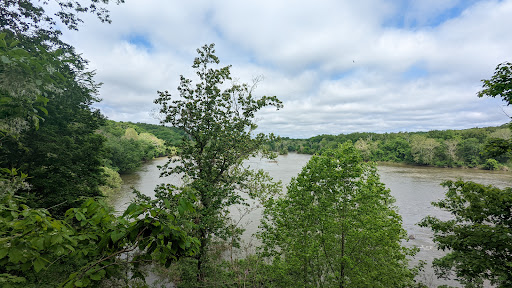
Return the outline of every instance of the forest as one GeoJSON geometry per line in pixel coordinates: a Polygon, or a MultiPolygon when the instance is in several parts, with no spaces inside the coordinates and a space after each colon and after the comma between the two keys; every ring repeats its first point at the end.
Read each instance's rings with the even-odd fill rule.
{"type": "MultiPolygon", "coordinates": [[[[0,7],[0,286],[5,287],[223,287],[428,287],[416,278],[423,264],[411,265],[411,260],[419,249],[402,246],[407,234],[390,192],[381,181],[374,160],[447,167],[476,167],[493,170],[508,168],[511,149],[510,129],[506,126],[460,130],[376,134],[361,133],[333,136],[324,135],[306,139],[291,139],[256,133],[256,114],[263,109],[279,110],[284,106],[277,96],[255,96],[256,84],[232,82],[231,66],[220,66],[214,43],[200,47],[192,64],[196,77],[181,76],[177,94],[162,89],[156,93],[154,103],[160,106],[161,125],[108,121],[94,105],[99,102],[99,86],[86,60],[62,39],[55,21],[63,23],[65,29],[78,30],[84,13],[93,13],[103,22],[109,22],[108,1],[91,0],[86,4],[73,1],[59,1],[62,10],[54,15],[46,12],[47,1],[1,1],[0,7]],[[183,185],[160,184],[155,186],[155,198],[150,198],[134,190],[135,197],[123,211],[116,211],[104,200],[120,186],[119,174],[134,172],[145,161],[162,156],[174,156],[161,169],[163,177],[177,175],[183,180],[183,185]],[[243,164],[246,159],[257,156],[272,159],[279,153],[291,152],[315,154],[286,188],[262,170],[251,170],[243,164]],[[232,207],[252,207],[259,202],[263,217],[259,232],[254,236],[260,243],[255,252],[239,257],[227,257],[227,252],[242,248],[240,239],[243,229],[229,216],[232,207]]],[[[512,287],[512,212],[512,188],[501,189],[468,181],[444,182],[446,197],[432,205],[453,214],[453,220],[445,221],[432,217],[424,218],[419,225],[432,229],[437,247],[450,252],[433,262],[438,277],[454,276],[465,287],[482,287],[486,283],[499,287],[512,287]]],[[[507,105],[511,103],[512,63],[505,62],[497,66],[494,75],[484,82],[478,97],[500,97],[507,105]]]]}
{"type": "Polygon", "coordinates": [[[415,165],[424,165],[440,167],[453,167],[476,168],[491,170],[510,169],[510,152],[500,153],[494,149],[496,143],[510,141],[512,133],[507,123],[499,127],[474,128],[461,130],[448,130],[440,131],[384,133],[383,134],[363,132],[337,135],[321,135],[306,139],[299,139],[279,138],[269,144],[266,148],[284,155],[289,152],[309,154],[315,154],[326,148],[333,148],[342,143],[350,141],[357,147],[365,161],[377,161],[403,163],[415,165]]]}

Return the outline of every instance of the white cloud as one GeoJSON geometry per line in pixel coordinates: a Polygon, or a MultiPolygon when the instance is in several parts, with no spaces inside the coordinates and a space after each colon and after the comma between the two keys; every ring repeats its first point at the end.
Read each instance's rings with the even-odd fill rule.
{"type": "Polygon", "coordinates": [[[100,24],[90,15],[79,32],[65,32],[65,40],[72,44],[91,61],[91,67],[97,71],[97,80],[105,83],[101,91],[104,102],[98,105],[106,115],[115,120],[156,123],[151,114],[157,107],[151,103],[157,96],[156,90],[168,90],[175,96],[180,74],[194,78],[194,71],[190,68],[197,47],[214,42],[222,65],[233,64],[233,76],[248,83],[256,76],[265,76],[255,92],[259,95],[276,95],[284,102],[285,108],[279,111],[266,109],[257,115],[261,132],[272,132],[284,136],[298,137],[366,131],[382,132],[464,128],[502,124],[508,120],[501,111],[500,101],[495,99],[478,99],[475,94],[481,87],[480,79],[491,77],[495,66],[499,63],[512,60],[512,38],[507,36],[512,25],[512,1],[400,1],[378,0],[344,1],[224,1],[220,2],[149,0],[133,1],[111,7],[113,24],[100,24]],[[143,37],[151,47],[138,46],[129,41],[134,37],[143,37]]]}

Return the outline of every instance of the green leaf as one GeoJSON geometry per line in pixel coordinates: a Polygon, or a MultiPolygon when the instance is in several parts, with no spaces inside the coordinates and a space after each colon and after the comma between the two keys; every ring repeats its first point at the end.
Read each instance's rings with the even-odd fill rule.
{"type": "Polygon", "coordinates": [[[98,271],[97,272],[90,275],[90,278],[93,280],[98,281],[102,279],[105,275],[106,273],[104,269],[102,269],[98,271]]]}
{"type": "Polygon", "coordinates": [[[131,203],[127,208],[123,214],[122,217],[124,217],[131,214],[139,208],[139,205],[135,203],[131,203]]]}
{"type": "Polygon", "coordinates": [[[51,240],[51,244],[53,245],[62,243],[62,235],[58,234],[56,234],[52,236],[51,240]]]}
{"type": "Polygon", "coordinates": [[[23,258],[24,259],[22,251],[16,248],[11,248],[8,254],[9,254],[9,260],[14,263],[16,264],[22,262],[23,258]]]}
{"type": "Polygon", "coordinates": [[[76,238],[81,241],[84,240],[88,239],[89,238],[88,235],[80,235],[76,238]]]}
{"type": "Polygon", "coordinates": [[[0,57],[0,58],[4,64],[10,64],[12,61],[7,56],[3,55],[0,57]]]}
{"type": "Polygon", "coordinates": [[[18,44],[21,42],[17,40],[15,40],[11,42],[9,46],[9,48],[13,48],[18,44]]]}
{"type": "Polygon", "coordinates": [[[10,103],[12,102],[12,98],[10,97],[1,97],[0,100],[0,104],[5,104],[10,103]]]}
{"type": "Polygon", "coordinates": [[[68,244],[65,244],[64,247],[65,247],[71,251],[71,252],[75,252],[75,248],[72,246],[68,244]]]}
{"type": "Polygon", "coordinates": [[[40,129],[39,128],[39,122],[40,122],[38,117],[35,117],[38,115],[36,115],[32,117],[35,127],[36,130],[40,129]]]}
{"type": "Polygon", "coordinates": [[[178,207],[178,211],[180,215],[183,215],[185,213],[186,207],[185,209],[184,205],[179,205],[178,207]]]}
{"type": "Polygon", "coordinates": [[[31,242],[31,243],[35,248],[39,250],[43,250],[44,248],[44,238],[42,237],[37,237],[39,238],[34,238],[31,242]]]}
{"type": "Polygon", "coordinates": [[[41,106],[35,106],[40,110],[46,115],[48,115],[48,110],[45,108],[41,106]]]}
{"type": "Polygon", "coordinates": [[[194,209],[192,204],[188,200],[184,198],[180,198],[179,202],[178,211],[181,215],[182,214],[188,211],[189,212],[194,212],[194,209]]]}
{"type": "Polygon", "coordinates": [[[47,105],[47,104],[49,100],[50,99],[42,95],[37,95],[36,100],[36,102],[40,102],[44,104],[42,105],[47,105]]]}
{"type": "Polygon", "coordinates": [[[45,266],[47,261],[45,261],[42,257],[38,257],[34,262],[33,265],[35,272],[38,272],[42,270],[45,266]]]}
{"type": "Polygon", "coordinates": [[[75,218],[79,221],[85,220],[85,218],[86,220],[85,215],[83,215],[83,213],[77,211],[75,215],[75,218]]]}
{"type": "Polygon", "coordinates": [[[111,234],[111,238],[114,243],[118,242],[117,241],[125,236],[125,232],[123,231],[113,231],[111,234]]]}
{"type": "Polygon", "coordinates": [[[8,253],[8,249],[5,247],[4,247],[0,249],[0,259],[4,258],[8,253]]]}

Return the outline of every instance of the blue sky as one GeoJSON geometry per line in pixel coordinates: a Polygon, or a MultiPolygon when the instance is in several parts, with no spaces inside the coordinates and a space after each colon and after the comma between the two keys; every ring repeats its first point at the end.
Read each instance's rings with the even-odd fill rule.
{"type": "Polygon", "coordinates": [[[395,9],[389,21],[389,25],[397,28],[406,29],[419,29],[427,27],[431,27],[433,28],[442,24],[451,19],[458,18],[465,10],[469,9],[474,5],[482,1],[474,0],[435,0],[429,1],[399,0],[394,1],[390,1],[390,3],[395,3],[395,9]]]}
{"type": "Polygon", "coordinates": [[[100,92],[103,101],[97,105],[108,118],[119,121],[158,123],[158,107],[153,104],[157,90],[168,90],[175,96],[180,74],[193,78],[194,72],[191,67],[197,48],[208,43],[214,43],[222,65],[232,65],[232,75],[241,82],[250,82],[256,77],[263,76],[256,91],[256,95],[275,95],[283,101],[285,108],[278,111],[270,109],[262,111],[257,115],[259,131],[297,138],[309,137],[321,134],[335,134],[355,132],[391,132],[480,127],[505,124],[510,119],[502,112],[503,104],[498,99],[478,99],[475,94],[481,87],[481,79],[490,78],[497,64],[512,60],[512,38],[509,31],[512,26],[512,1],[465,0],[361,0],[281,1],[277,0],[243,1],[228,0],[222,1],[127,0],[125,4],[110,7],[113,24],[102,24],[91,16],[86,18],[79,32],[65,30],[64,38],[89,60],[91,69],[96,70],[98,82],[104,82],[100,92]]]}

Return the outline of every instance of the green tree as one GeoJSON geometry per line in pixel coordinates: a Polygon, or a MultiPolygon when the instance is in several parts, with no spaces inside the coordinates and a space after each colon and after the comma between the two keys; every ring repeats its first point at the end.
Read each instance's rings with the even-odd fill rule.
{"type": "Polygon", "coordinates": [[[414,254],[414,250],[402,247],[401,243],[407,236],[401,225],[401,218],[393,204],[394,200],[389,191],[379,179],[376,169],[373,165],[363,162],[355,147],[349,143],[341,144],[336,150],[326,150],[321,156],[313,156],[298,176],[291,181],[286,194],[282,198],[272,199],[265,203],[264,218],[262,222],[263,231],[259,235],[262,241],[262,255],[268,257],[272,263],[273,274],[271,280],[274,287],[405,287],[413,284],[414,273],[408,266],[408,256],[414,254]]]}
{"type": "Polygon", "coordinates": [[[158,138],[164,140],[167,146],[177,146],[182,140],[184,135],[183,131],[180,130],[174,127],[169,127],[162,125],[158,125],[142,123],[135,123],[134,125],[141,128],[145,131],[154,135],[158,138]]]}
{"type": "MultiPolygon", "coordinates": [[[[10,0],[0,1],[0,27],[13,31],[18,34],[44,34],[48,36],[54,35],[57,36],[61,34],[56,28],[56,19],[60,20],[65,27],[72,30],[78,30],[78,25],[83,22],[79,15],[81,13],[91,13],[96,15],[101,21],[110,23],[109,12],[103,5],[108,4],[110,0],[92,0],[79,2],[71,0],[57,0],[60,10],[51,15],[45,13],[45,7],[49,4],[48,1],[28,0],[20,0],[16,1],[10,0]],[[88,1],[88,5],[83,3],[88,1]]],[[[116,0],[117,5],[125,0],[116,0]]]]}
{"type": "Polygon", "coordinates": [[[461,139],[455,138],[452,139],[449,139],[445,141],[444,140],[443,147],[444,147],[447,158],[448,165],[452,167],[457,165],[459,161],[459,157],[457,155],[457,147],[461,139]]]}
{"type": "Polygon", "coordinates": [[[438,244],[438,249],[449,251],[444,257],[434,260],[433,265],[436,269],[436,275],[447,278],[454,271],[458,280],[468,287],[483,287],[483,280],[488,280],[497,287],[512,287],[512,212],[512,188],[499,189],[493,186],[486,186],[472,182],[461,181],[446,181],[442,185],[448,189],[443,200],[432,203],[434,206],[450,212],[454,218],[444,221],[430,215],[420,222],[420,226],[432,228],[434,235],[434,242],[438,244]]]}
{"type": "Polygon", "coordinates": [[[132,172],[139,168],[143,162],[159,157],[167,155],[173,151],[165,146],[164,141],[149,133],[143,132],[139,134],[133,127],[138,127],[130,123],[119,123],[109,120],[107,125],[101,127],[99,134],[105,137],[106,155],[105,164],[120,173],[127,173],[132,172]]]}
{"type": "Polygon", "coordinates": [[[49,99],[44,97],[41,90],[47,88],[55,83],[55,73],[50,72],[49,67],[54,63],[55,59],[50,55],[43,54],[37,57],[23,49],[18,47],[19,41],[12,36],[12,32],[4,32],[0,31],[0,137],[0,144],[8,137],[16,138],[23,132],[29,129],[32,123],[37,129],[42,118],[47,112],[45,107],[49,99]],[[46,79],[45,83],[40,79],[46,79]]]}
{"type": "Polygon", "coordinates": [[[31,186],[30,194],[25,188],[25,195],[29,195],[32,203],[40,207],[56,207],[62,215],[67,208],[80,204],[73,202],[81,196],[92,196],[101,195],[98,187],[103,181],[100,159],[98,152],[102,150],[102,138],[94,133],[101,123],[102,118],[98,111],[92,110],[91,105],[99,100],[96,96],[98,86],[93,79],[93,73],[87,71],[86,61],[74,51],[73,47],[61,41],[56,21],[60,19],[66,28],[75,29],[81,20],[77,15],[84,12],[96,13],[102,21],[108,21],[108,11],[101,7],[109,1],[92,1],[87,5],[82,5],[76,1],[57,1],[61,9],[54,15],[48,15],[45,10],[48,1],[0,1],[0,109],[0,136],[2,141],[0,148],[0,167],[18,168],[31,175],[27,180],[31,186]]]}
{"type": "MultiPolygon", "coordinates": [[[[504,62],[496,66],[494,75],[489,80],[483,79],[483,83],[482,90],[477,93],[477,97],[483,97],[485,96],[494,98],[499,97],[508,105],[512,104],[512,63],[508,62],[504,62]]],[[[489,157],[498,158],[504,155],[509,155],[512,150],[512,139],[496,138],[489,139],[485,146],[485,152],[489,157]]]]}
{"type": "Polygon", "coordinates": [[[434,165],[434,157],[436,153],[436,148],[438,148],[441,144],[434,139],[426,137],[422,135],[413,135],[411,138],[411,153],[415,162],[416,163],[421,164],[434,165]]]}
{"type": "Polygon", "coordinates": [[[136,132],[134,128],[133,128],[130,127],[125,130],[125,134],[123,138],[133,140],[138,140],[138,136],[139,136],[137,132],[136,132]]]}
{"type": "Polygon", "coordinates": [[[194,212],[189,201],[180,197],[177,207],[169,207],[168,198],[152,200],[142,197],[130,205],[122,216],[116,216],[112,210],[102,202],[91,198],[84,201],[77,201],[80,197],[98,195],[103,176],[99,158],[103,140],[101,136],[94,133],[103,120],[99,112],[92,109],[90,105],[98,101],[96,94],[98,86],[93,79],[93,74],[87,71],[86,61],[75,53],[74,49],[59,39],[60,31],[56,30],[56,19],[60,19],[67,28],[75,30],[81,21],[77,14],[85,12],[95,13],[102,21],[109,21],[107,12],[103,7],[109,0],[91,0],[85,5],[77,1],[57,0],[60,10],[53,16],[46,14],[44,8],[50,1],[26,0],[17,1],[7,0],[0,3],[0,168],[0,180],[0,287],[56,287],[60,279],[68,278],[64,287],[97,287],[101,279],[119,276],[119,265],[127,265],[134,278],[142,277],[139,265],[154,262],[167,265],[181,255],[192,256],[199,247],[199,242],[185,233],[186,222],[178,219],[185,213],[194,212]],[[34,208],[27,205],[20,192],[42,205],[53,209],[34,208]],[[69,267],[78,269],[74,273],[44,274],[49,269],[61,272],[69,267]],[[71,207],[61,220],[64,213],[66,206],[71,207]],[[18,169],[30,173],[30,177],[18,169]],[[56,275],[57,281],[48,275],[56,275]]]}
{"type": "Polygon", "coordinates": [[[482,150],[481,146],[482,146],[481,142],[474,138],[465,139],[458,143],[457,150],[458,157],[464,161],[464,164],[470,167],[474,167],[481,163],[480,153],[482,150]]]}
{"type": "MultiPolygon", "coordinates": [[[[123,277],[122,269],[129,269],[134,278],[144,279],[141,269],[145,264],[156,263],[167,266],[180,257],[193,255],[199,247],[199,241],[186,234],[184,225],[189,225],[180,218],[182,214],[193,211],[189,202],[184,199],[180,201],[181,206],[171,207],[161,199],[152,200],[142,197],[131,203],[121,216],[116,216],[113,210],[100,200],[89,198],[79,207],[68,210],[63,220],[55,219],[47,209],[32,209],[24,203],[23,199],[8,192],[0,196],[0,283],[2,287],[56,287],[60,282],[65,287],[98,287],[100,280],[123,277]]],[[[22,174],[19,180],[26,177],[22,174]]]]}
{"type": "Polygon", "coordinates": [[[486,96],[495,98],[496,97],[500,97],[508,105],[512,104],[512,63],[508,62],[504,62],[496,66],[494,75],[488,80],[484,79],[482,80],[484,89],[478,92],[477,95],[478,97],[482,97],[486,96]]]}
{"type": "Polygon", "coordinates": [[[107,138],[106,145],[108,164],[121,174],[133,172],[140,167],[144,158],[144,150],[141,142],[130,139],[111,137],[113,138],[107,138]]]}
{"type": "MultiPolygon", "coordinates": [[[[48,90],[55,92],[63,89],[58,83],[65,77],[60,70],[64,61],[68,67],[77,72],[84,72],[86,61],[73,51],[73,47],[63,42],[59,39],[61,32],[55,28],[59,19],[67,28],[77,30],[78,24],[83,21],[77,16],[81,13],[95,13],[102,22],[110,22],[108,10],[103,7],[109,0],[101,1],[91,0],[89,5],[69,0],[57,0],[61,9],[53,15],[46,14],[45,7],[50,3],[46,1],[26,0],[17,1],[8,0],[0,2],[0,116],[0,136],[6,136],[5,131],[15,135],[20,132],[28,129],[29,122],[33,122],[37,126],[42,114],[48,114],[44,107],[48,101],[45,94],[48,90]]],[[[82,74],[80,84],[91,87],[91,78],[86,74],[82,74]]],[[[118,0],[118,4],[124,0],[118,0]]]]}
{"type": "Polygon", "coordinates": [[[376,143],[369,140],[364,140],[361,138],[357,140],[354,145],[360,152],[360,153],[365,161],[369,161],[371,157],[372,153],[376,148],[376,145],[373,144],[376,143]]]}
{"type": "Polygon", "coordinates": [[[256,98],[253,94],[254,85],[231,83],[224,83],[231,80],[230,67],[214,68],[210,66],[219,64],[219,58],[215,56],[214,43],[197,50],[198,55],[192,66],[200,80],[193,86],[193,81],[182,76],[178,91],[180,97],[173,98],[168,91],[159,92],[159,96],[154,102],[162,106],[160,111],[164,116],[162,123],[167,123],[185,132],[187,139],[180,146],[179,161],[170,160],[165,168],[164,175],[181,174],[189,181],[188,185],[197,195],[197,212],[194,216],[198,226],[197,237],[202,242],[197,257],[197,281],[205,281],[204,265],[208,258],[208,250],[213,240],[234,237],[232,228],[228,227],[228,207],[235,204],[246,203],[243,192],[247,191],[252,197],[261,192],[263,185],[255,186],[249,185],[250,180],[261,180],[261,173],[254,173],[242,166],[243,161],[251,156],[255,156],[267,138],[262,134],[252,135],[257,126],[254,121],[255,113],[266,106],[282,107],[281,103],[275,96],[256,98]]]}
{"type": "Polygon", "coordinates": [[[389,138],[384,141],[381,146],[381,150],[383,151],[383,159],[377,159],[382,161],[403,162],[411,161],[411,145],[408,141],[401,137],[395,137],[389,138]]]}
{"type": "Polygon", "coordinates": [[[104,185],[100,186],[100,189],[103,195],[107,197],[115,195],[119,193],[120,192],[123,181],[118,172],[117,172],[111,168],[107,167],[103,167],[105,176],[106,176],[106,180],[104,185]]]}
{"type": "MultiPolygon", "coordinates": [[[[97,87],[92,81],[93,74],[82,70],[78,70],[68,63],[59,57],[60,52],[52,51],[51,47],[45,44],[36,45],[30,41],[18,43],[27,50],[35,46],[44,47],[36,51],[34,57],[38,57],[37,53],[52,55],[56,59],[52,64],[53,69],[58,72],[59,81],[48,87],[42,87],[41,91],[48,101],[44,110],[47,114],[42,117],[40,122],[29,121],[26,130],[18,136],[5,138],[2,144],[0,156],[0,163],[2,167],[18,167],[31,176],[27,181],[31,186],[30,191],[20,191],[30,196],[31,206],[40,207],[51,207],[57,205],[61,215],[69,208],[80,204],[73,202],[81,196],[96,196],[100,195],[99,187],[103,182],[101,165],[103,138],[95,133],[102,123],[103,119],[99,112],[89,106],[98,100],[95,95],[97,87]]],[[[78,60],[69,54],[70,59],[78,60]]]]}

